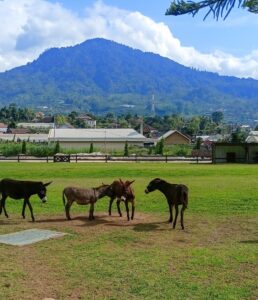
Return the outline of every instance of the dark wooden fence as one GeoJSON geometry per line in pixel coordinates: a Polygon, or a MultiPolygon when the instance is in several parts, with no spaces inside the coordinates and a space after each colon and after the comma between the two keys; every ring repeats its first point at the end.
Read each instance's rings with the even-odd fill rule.
{"type": "Polygon", "coordinates": [[[195,162],[196,163],[203,162],[207,163],[211,162],[211,157],[185,157],[163,156],[139,156],[135,155],[126,157],[124,156],[97,155],[80,155],[74,154],[72,155],[58,155],[42,157],[29,156],[25,155],[19,155],[10,157],[0,156],[0,161],[14,161],[18,162],[35,161],[52,162],[57,163],[61,163],[95,162],[137,162],[162,162],[166,163],[171,162],[187,162],[191,163],[195,162]]]}

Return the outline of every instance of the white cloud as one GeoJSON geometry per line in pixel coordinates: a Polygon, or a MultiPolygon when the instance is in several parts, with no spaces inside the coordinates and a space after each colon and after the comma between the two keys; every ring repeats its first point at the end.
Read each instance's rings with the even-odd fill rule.
{"type": "Polygon", "coordinates": [[[224,75],[232,75],[240,77],[252,77],[258,79],[258,50],[251,53],[243,57],[238,57],[225,53],[217,51],[209,54],[202,53],[191,47],[186,47],[182,46],[179,40],[175,38],[168,26],[163,23],[157,23],[138,12],[131,12],[106,5],[101,2],[96,2],[93,7],[87,8],[84,16],[79,16],[57,3],[53,4],[45,0],[5,0],[0,2],[0,18],[1,22],[0,45],[0,71],[2,71],[24,64],[35,59],[46,49],[53,47],[71,46],[82,42],[87,39],[98,37],[107,38],[144,51],[153,52],[170,58],[184,65],[202,70],[214,71],[224,75]]]}

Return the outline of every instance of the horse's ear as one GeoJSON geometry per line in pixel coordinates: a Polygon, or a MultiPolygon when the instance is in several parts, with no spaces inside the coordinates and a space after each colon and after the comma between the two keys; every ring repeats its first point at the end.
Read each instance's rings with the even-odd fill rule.
{"type": "Polygon", "coordinates": [[[119,180],[122,185],[123,184],[125,183],[121,180],[121,179],[120,177],[119,180]]]}
{"type": "Polygon", "coordinates": [[[127,186],[129,186],[136,181],[134,180],[132,181],[127,181],[127,186]]]}
{"type": "Polygon", "coordinates": [[[45,187],[51,184],[52,182],[53,181],[43,184],[45,187]]]}
{"type": "Polygon", "coordinates": [[[160,178],[156,178],[152,181],[155,181],[157,183],[161,182],[161,179],[160,178]]]}

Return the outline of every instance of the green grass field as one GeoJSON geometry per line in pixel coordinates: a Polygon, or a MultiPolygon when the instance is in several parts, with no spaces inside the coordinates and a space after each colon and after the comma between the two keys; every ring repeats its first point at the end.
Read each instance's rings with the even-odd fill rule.
{"type": "Polygon", "coordinates": [[[214,165],[143,163],[82,163],[74,164],[30,163],[0,163],[0,178],[6,177],[27,180],[53,181],[48,190],[48,204],[41,204],[37,197],[31,197],[36,222],[32,224],[28,209],[26,221],[21,218],[22,202],[8,199],[6,205],[10,218],[0,217],[0,234],[31,228],[47,228],[71,233],[64,238],[46,241],[22,247],[16,247],[0,244],[0,299],[42,299],[46,297],[57,299],[248,299],[257,299],[258,293],[257,284],[258,172],[258,165],[214,165]],[[64,187],[70,185],[85,187],[99,186],[102,182],[109,183],[118,178],[136,180],[133,185],[136,195],[136,219],[127,223],[125,215],[119,219],[114,203],[112,217],[107,216],[108,198],[104,198],[98,201],[95,208],[96,221],[88,221],[88,206],[73,206],[71,211],[72,221],[66,221],[61,196],[64,187]],[[150,180],[159,177],[174,183],[183,183],[189,186],[190,193],[189,206],[185,213],[185,231],[180,230],[180,221],[174,231],[167,222],[168,216],[168,208],[163,195],[159,191],[145,195],[144,190],[150,180]]]}

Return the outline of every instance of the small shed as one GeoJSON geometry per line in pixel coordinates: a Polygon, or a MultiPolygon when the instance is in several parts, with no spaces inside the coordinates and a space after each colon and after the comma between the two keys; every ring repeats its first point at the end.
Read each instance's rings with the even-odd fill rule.
{"type": "Polygon", "coordinates": [[[173,145],[180,144],[178,145],[186,144],[190,144],[191,142],[191,141],[190,137],[187,136],[177,130],[171,130],[167,132],[158,138],[160,139],[158,140],[164,139],[164,144],[167,145],[173,145]]]}
{"type": "Polygon", "coordinates": [[[212,159],[213,163],[258,163],[258,143],[213,143],[212,148],[212,159]]]}

